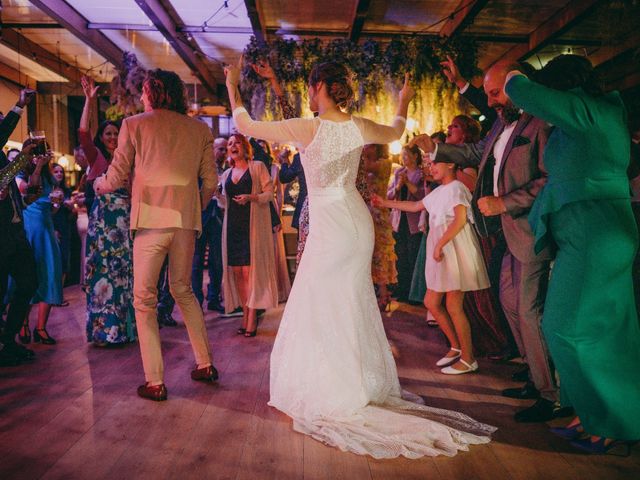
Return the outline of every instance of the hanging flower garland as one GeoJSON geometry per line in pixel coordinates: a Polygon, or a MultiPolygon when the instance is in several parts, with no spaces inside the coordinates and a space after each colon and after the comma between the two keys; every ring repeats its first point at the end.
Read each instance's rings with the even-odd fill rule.
{"type": "Polygon", "coordinates": [[[142,89],[142,85],[146,74],[146,70],[140,66],[137,58],[135,54],[130,52],[123,52],[123,68],[118,70],[118,73],[112,78],[110,90],[111,91],[110,100],[111,106],[107,109],[105,113],[108,120],[116,121],[128,116],[143,112],[143,107],[140,100],[142,89]]]}
{"type": "Polygon", "coordinates": [[[309,115],[306,94],[307,80],[312,67],[319,62],[334,61],[348,66],[353,73],[353,81],[356,92],[356,98],[352,110],[376,121],[388,123],[394,116],[398,91],[401,87],[405,72],[411,74],[416,96],[409,113],[421,131],[430,132],[443,129],[456,114],[468,112],[468,105],[459,101],[457,90],[443,77],[440,64],[449,55],[455,58],[463,76],[470,78],[477,73],[477,46],[475,41],[467,36],[453,39],[411,36],[395,38],[386,44],[371,40],[359,44],[343,39],[324,42],[317,38],[299,41],[278,38],[269,43],[259,42],[253,37],[244,52],[243,78],[241,88],[245,103],[256,118],[273,119],[282,117],[268,84],[252,70],[251,64],[267,60],[284,86],[289,100],[300,116],[309,115]]]}

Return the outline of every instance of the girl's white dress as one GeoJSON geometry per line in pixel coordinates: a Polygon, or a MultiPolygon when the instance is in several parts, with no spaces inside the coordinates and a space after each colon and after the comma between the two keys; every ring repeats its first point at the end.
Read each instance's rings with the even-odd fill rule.
{"type": "Polygon", "coordinates": [[[244,134],[277,142],[294,141],[300,149],[309,193],[310,231],[282,319],[271,356],[270,404],[293,419],[293,429],[346,451],[381,458],[445,455],[452,456],[474,444],[486,443],[494,429],[457,412],[433,408],[403,400],[396,367],[383,327],[371,279],[371,266],[374,241],[374,226],[369,210],[355,187],[355,182],[362,148],[365,143],[386,143],[400,137],[404,129],[404,119],[396,119],[393,127],[387,127],[356,117],[342,123],[318,119],[293,119],[280,122],[254,122],[243,108],[233,111],[237,129],[244,134]]]}
{"type": "Polygon", "coordinates": [[[473,220],[470,206],[471,194],[467,187],[457,179],[448,184],[439,186],[423,199],[423,203],[429,215],[429,231],[427,239],[427,247],[425,273],[427,288],[437,292],[443,292],[459,290],[464,291],[482,290],[489,287],[489,279],[477,237],[471,226],[473,220]],[[443,247],[443,260],[439,262],[433,258],[433,253],[438,242],[454,219],[454,208],[458,205],[464,205],[467,210],[467,222],[459,233],[443,247]]]}

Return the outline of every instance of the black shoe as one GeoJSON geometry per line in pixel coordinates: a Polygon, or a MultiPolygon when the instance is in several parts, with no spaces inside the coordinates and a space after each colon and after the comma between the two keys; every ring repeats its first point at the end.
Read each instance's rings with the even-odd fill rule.
{"type": "Polygon", "coordinates": [[[490,353],[486,356],[490,361],[497,362],[507,362],[519,356],[518,354],[509,350],[504,350],[498,352],[490,353]]]}
{"type": "Polygon", "coordinates": [[[0,352],[0,367],[10,367],[17,366],[21,364],[21,360],[17,357],[6,351],[6,348],[3,348],[0,352]]]}
{"type": "Polygon", "coordinates": [[[172,317],[171,313],[166,313],[164,314],[158,314],[158,321],[159,325],[170,327],[174,327],[178,325],[178,324],[174,318],[172,317]]]}
{"type": "Polygon", "coordinates": [[[31,350],[24,347],[14,342],[5,345],[2,351],[17,358],[21,361],[33,360],[35,357],[35,353],[31,350]]]}
{"type": "Polygon", "coordinates": [[[509,388],[502,391],[502,395],[509,398],[522,399],[539,399],[539,392],[531,382],[527,382],[523,387],[517,388],[509,388]]]}
{"type": "Polygon", "coordinates": [[[549,421],[557,418],[569,416],[573,414],[573,407],[561,407],[559,403],[540,398],[530,407],[517,412],[514,416],[515,420],[520,423],[533,423],[549,421]]]}
{"type": "Polygon", "coordinates": [[[528,365],[524,364],[519,370],[512,374],[512,377],[511,377],[513,381],[522,382],[527,382],[530,380],[529,377],[529,369],[528,365]]]}
{"type": "Polygon", "coordinates": [[[212,301],[208,301],[207,306],[207,310],[210,311],[215,311],[220,313],[224,313],[224,308],[220,302],[212,301]]]}
{"type": "Polygon", "coordinates": [[[53,345],[57,343],[55,339],[49,335],[45,328],[41,329],[35,328],[33,331],[33,339],[35,344],[39,342],[45,345],[53,345]]]}
{"type": "Polygon", "coordinates": [[[224,317],[229,317],[242,316],[243,314],[243,309],[240,307],[236,308],[236,309],[229,313],[225,313],[221,316],[224,317]]]}

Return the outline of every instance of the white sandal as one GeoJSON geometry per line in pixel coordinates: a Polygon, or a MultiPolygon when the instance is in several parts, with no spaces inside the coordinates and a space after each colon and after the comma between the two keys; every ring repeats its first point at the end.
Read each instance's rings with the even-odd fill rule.
{"type": "Polygon", "coordinates": [[[475,372],[479,369],[477,361],[475,361],[471,364],[468,363],[460,358],[459,362],[468,367],[464,370],[460,370],[456,369],[451,366],[441,369],[441,373],[449,375],[456,375],[475,372]]]}
{"type": "Polygon", "coordinates": [[[450,348],[450,351],[458,352],[455,356],[451,357],[446,356],[442,358],[436,362],[436,366],[441,367],[448,365],[454,362],[460,358],[461,354],[461,350],[456,348],[450,348]]]}

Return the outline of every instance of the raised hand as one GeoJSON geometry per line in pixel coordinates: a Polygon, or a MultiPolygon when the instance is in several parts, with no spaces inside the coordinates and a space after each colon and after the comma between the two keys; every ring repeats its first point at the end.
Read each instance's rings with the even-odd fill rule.
{"type": "Polygon", "coordinates": [[[267,61],[262,60],[255,64],[251,64],[251,66],[256,73],[261,77],[268,80],[273,80],[277,78],[273,69],[267,61]]]}
{"type": "Polygon", "coordinates": [[[443,72],[449,81],[455,84],[461,89],[467,82],[460,74],[459,70],[457,66],[451,57],[447,54],[447,60],[440,63],[443,68],[443,72]]]}
{"type": "Polygon", "coordinates": [[[20,91],[20,96],[18,101],[16,104],[18,107],[23,108],[28,104],[29,104],[34,97],[36,93],[36,91],[32,89],[28,88],[25,88],[20,91]]]}
{"type": "Polygon", "coordinates": [[[421,134],[416,136],[409,142],[409,146],[412,147],[416,145],[423,151],[427,153],[432,153],[435,149],[435,144],[431,138],[428,134],[421,134]]]}
{"type": "Polygon", "coordinates": [[[94,79],[84,75],[81,79],[81,83],[83,91],[85,97],[90,99],[95,98],[100,87],[95,85],[94,79]]]}
{"type": "Polygon", "coordinates": [[[227,65],[224,67],[224,71],[226,78],[226,84],[229,86],[235,87],[239,84],[240,80],[242,62],[243,60],[242,55],[236,65],[232,64],[227,65]]]}
{"type": "Polygon", "coordinates": [[[410,74],[406,72],[405,77],[404,84],[402,88],[399,93],[399,97],[400,101],[407,105],[408,105],[415,95],[415,91],[410,83],[410,74]]]}

